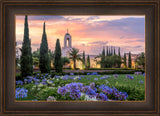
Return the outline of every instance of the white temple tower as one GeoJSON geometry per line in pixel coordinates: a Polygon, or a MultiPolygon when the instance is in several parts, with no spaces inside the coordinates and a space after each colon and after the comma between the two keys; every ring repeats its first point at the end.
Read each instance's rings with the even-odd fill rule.
{"type": "Polygon", "coordinates": [[[69,54],[72,49],[72,38],[70,34],[69,35],[68,30],[67,28],[67,32],[64,37],[64,47],[62,47],[62,57],[69,57],[69,54]]]}

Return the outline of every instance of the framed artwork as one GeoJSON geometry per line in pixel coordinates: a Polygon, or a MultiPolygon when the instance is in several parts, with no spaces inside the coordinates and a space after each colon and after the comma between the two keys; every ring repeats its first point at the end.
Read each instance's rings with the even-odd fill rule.
{"type": "Polygon", "coordinates": [[[113,0],[91,1],[67,1],[27,1],[23,0],[19,1],[5,1],[1,0],[1,51],[1,90],[0,94],[1,98],[1,108],[0,110],[2,115],[159,115],[159,0],[151,1],[144,0],[142,1],[135,1],[123,0],[117,1],[113,0]]]}

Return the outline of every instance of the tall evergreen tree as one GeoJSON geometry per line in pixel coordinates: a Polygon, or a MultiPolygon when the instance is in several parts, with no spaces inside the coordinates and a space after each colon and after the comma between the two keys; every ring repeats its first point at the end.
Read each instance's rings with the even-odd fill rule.
{"type": "Polygon", "coordinates": [[[126,53],[124,53],[124,60],[123,58],[124,62],[124,66],[127,67],[126,59],[127,61],[126,57],[126,53]]]}
{"type": "Polygon", "coordinates": [[[109,54],[108,51],[108,47],[107,45],[106,56],[110,55],[109,54]]]}
{"type": "Polygon", "coordinates": [[[87,68],[90,68],[90,58],[88,54],[87,61],[87,68]]]}
{"type": "Polygon", "coordinates": [[[83,50],[83,55],[82,64],[82,68],[85,69],[85,52],[83,50]]]}
{"type": "Polygon", "coordinates": [[[132,64],[131,53],[132,52],[129,52],[128,61],[128,67],[131,68],[132,64]]]}
{"type": "Polygon", "coordinates": [[[116,55],[115,50],[115,46],[114,49],[114,55],[116,55]]]}
{"type": "Polygon", "coordinates": [[[45,21],[43,27],[43,31],[42,38],[40,48],[40,56],[39,63],[39,67],[41,71],[41,73],[49,73],[50,71],[50,67],[51,63],[50,65],[50,59],[49,55],[48,48],[47,36],[45,30],[45,21]]]}
{"type": "Polygon", "coordinates": [[[63,64],[62,66],[61,53],[61,48],[60,44],[59,39],[57,39],[56,44],[55,51],[55,55],[54,64],[55,70],[57,73],[61,73],[62,72],[62,68],[63,64]]]}
{"type": "Polygon", "coordinates": [[[105,68],[105,51],[104,47],[102,51],[101,62],[101,68],[105,68]]]}
{"type": "Polygon", "coordinates": [[[120,48],[119,46],[118,53],[118,57],[120,62],[118,64],[119,69],[121,66],[121,62],[122,64],[121,59],[120,48]]]}
{"type": "Polygon", "coordinates": [[[113,54],[113,49],[111,45],[111,57],[113,54]]]}
{"type": "Polygon", "coordinates": [[[110,47],[109,49],[109,56],[111,56],[110,47]]]}
{"type": "Polygon", "coordinates": [[[120,46],[118,50],[118,55],[121,56],[120,53],[120,46]]]}
{"type": "Polygon", "coordinates": [[[33,73],[33,64],[32,53],[31,44],[31,40],[29,38],[29,33],[28,22],[28,18],[29,17],[25,16],[24,31],[24,36],[22,46],[21,63],[20,61],[21,67],[21,76],[22,78],[26,76],[34,74],[33,73]]]}

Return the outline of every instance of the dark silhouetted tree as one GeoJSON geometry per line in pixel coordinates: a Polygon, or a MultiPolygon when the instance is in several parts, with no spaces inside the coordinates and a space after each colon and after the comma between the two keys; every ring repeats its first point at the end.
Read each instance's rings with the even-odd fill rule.
{"type": "Polygon", "coordinates": [[[55,53],[54,64],[55,70],[57,73],[61,73],[62,71],[63,63],[62,65],[61,54],[61,48],[60,43],[58,38],[56,42],[55,53]]]}
{"type": "Polygon", "coordinates": [[[32,53],[31,44],[31,40],[29,38],[29,33],[28,22],[28,18],[29,17],[25,16],[24,31],[24,36],[22,45],[21,54],[22,52],[20,60],[22,61],[20,61],[21,67],[21,75],[22,79],[27,76],[30,75],[34,74],[33,73],[33,64],[32,53]]]}
{"type": "Polygon", "coordinates": [[[39,66],[39,67],[41,71],[41,73],[49,73],[50,71],[50,67],[51,63],[50,65],[50,59],[48,51],[48,47],[47,36],[45,30],[45,21],[44,23],[43,28],[42,41],[41,39],[40,51],[39,66]]]}
{"type": "Polygon", "coordinates": [[[87,68],[90,68],[90,58],[88,54],[87,61],[87,68]]]}
{"type": "Polygon", "coordinates": [[[82,68],[85,69],[85,52],[83,50],[83,55],[82,64],[82,68]]]}
{"type": "Polygon", "coordinates": [[[101,68],[105,68],[105,49],[103,47],[101,58],[101,68]]]}
{"type": "Polygon", "coordinates": [[[128,67],[131,68],[132,64],[131,53],[132,52],[129,52],[128,61],[128,67]]]}
{"type": "Polygon", "coordinates": [[[123,57],[124,67],[127,67],[127,64],[126,53],[124,53],[124,59],[123,57]]]}

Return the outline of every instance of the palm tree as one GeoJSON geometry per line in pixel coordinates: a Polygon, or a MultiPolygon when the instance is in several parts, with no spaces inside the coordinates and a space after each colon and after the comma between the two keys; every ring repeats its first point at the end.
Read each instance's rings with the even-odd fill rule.
{"type": "Polygon", "coordinates": [[[76,69],[76,60],[81,60],[81,55],[77,53],[79,53],[79,49],[73,48],[72,49],[70,53],[70,59],[72,59],[74,63],[74,69],[76,69]]]}

